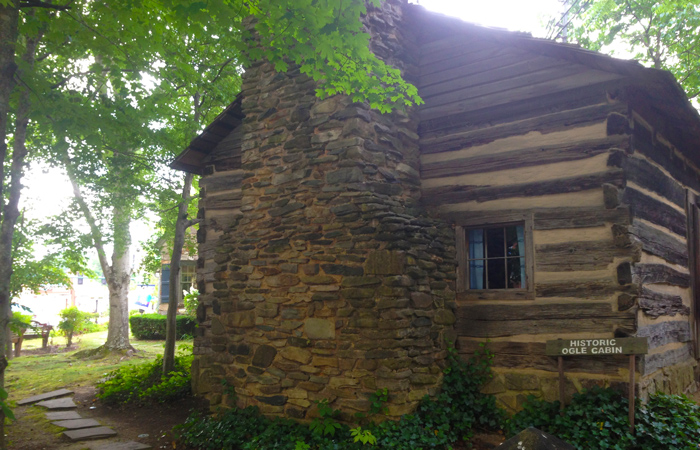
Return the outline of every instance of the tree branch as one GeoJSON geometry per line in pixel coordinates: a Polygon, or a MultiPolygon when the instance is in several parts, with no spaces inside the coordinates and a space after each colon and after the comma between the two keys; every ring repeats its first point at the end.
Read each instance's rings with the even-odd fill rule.
{"type": "Polygon", "coordinates": [[[112,278],[111,266],[109,265],[108,261],[102,240],[103,240],[102,234],[92,213],[81,191],[70,157],[67,154],[64,160],[64,164],[73,189],[74,197],[90,228],[90,234],[98,254],[99,261],[107,282],[110,283],[112,278]]]}
{"type": "Polygon", "coordinates": [[[26,1],[20,2],[20,8],[35,8],[33,7],[52,9],[61,11],[65,11],[71,8],[69,5],[55,5],[41,1],[35,0],[28,0],[26,1]]]}

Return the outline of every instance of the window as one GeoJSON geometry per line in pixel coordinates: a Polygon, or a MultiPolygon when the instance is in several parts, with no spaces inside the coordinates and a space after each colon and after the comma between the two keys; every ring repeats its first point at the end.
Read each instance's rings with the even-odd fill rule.
{"type": "MultiPolygon", "coordinates": [[[[458,267],[458,277],[457,288],[461,298],[474,299],[503,299],[534,298],[534,289],[533,276],[534,272],[532,234],[532,218],[522,215],[516,216],[511,215],[490,217],[494,223],[467,223],[456,227],[458,267]]],[[[478,219],[476,214],[473,222],[478,219]]]]}
{"type": "Polygon", "coordinates": [[[526,278],[524,226],[521,224],[496,227],[469,229],[467,233],[467,243],[468,251],[467,255],[468,289],[524,289],[526,285],[526,278]]]}
{"type": "Polygon", "coordinates": [[[183,292],[189,292],[193,287],[196,281],[196,265],[182,264],[181,267],[180,277],[181,279],[181,288],[183,292]]]}

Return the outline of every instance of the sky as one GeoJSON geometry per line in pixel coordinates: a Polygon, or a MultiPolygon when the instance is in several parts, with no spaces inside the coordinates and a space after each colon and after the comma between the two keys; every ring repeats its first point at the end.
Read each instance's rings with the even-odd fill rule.
{"type": "Polygon", "coordinates": [[[493,27],[505,28],[514,31],[523,31],[530,32],[535,36],[543,38],[546,34],[546,23],[551,15],[556,15],[562,8],[561,0],[408,0],[414,3],[420,4],[428,9],[448,15],[458,17],[466,21],[493,27]]]}
{"type": "MultiPolygon", "coordinates": [[[[505,28],[510,30],[531,32],[534,36],[541,37],[546,36],[546,23],[551,15],[556,15],[561,8],[561,0],[409,0],[437,12],[458,17],[466,21],[493,27],[505,28]]],[[[59,214],[64,210],[71,200],[72,189],[66,176],[60,170],[34,165],[27,174],[24,185],[22,204],[29,209],[28,215],[38,219],[59,214]]],[[[149,227],[144,224],[134,225],[133,239],[135,243],[149,238],[149,227]]]]}

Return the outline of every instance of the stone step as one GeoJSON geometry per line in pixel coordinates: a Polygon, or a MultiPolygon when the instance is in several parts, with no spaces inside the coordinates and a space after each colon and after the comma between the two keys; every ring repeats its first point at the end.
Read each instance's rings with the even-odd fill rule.
{"type": "Polygon", "coordinates": [[[64,420],[53,422],[51,424],[64,428],[71,429],[79,429],[93,427],[98,427],[102,425],[99,422],[93,419],[84,419],[80,418],[82,419],[64,420]]]}
{"type": "Polygon", "coordinates": [[[68,420],[81,419],[82,417],[75,411],[62,411],[58,412],[50,412],[45,414],[47,420],[52,421],[64,420],[68,420]]]}
{"type": "Polygon", "coordinates": [[[71,430],[63,432],[63,436],[64,435],[73,441],[77,441],[102,438],[114,436],[118,433],[115,431],[108,427],[100,426],[101,427],[79,429],[77,430],[71,430]]]}
{"type": "Polygon", "coordinates": [[[88,446],[89,450],[145,450],[153,448],[149,445],[133,441],[128,442],[121,442],[99,443],[95,443],[88,446]]]}
{"type": "Polygon", "coordinates": [[[61,399],[47,400],[36,403],[37,406],[41,406],[50,409],[62,409],[75,408],[78,406],[74,403],[72,398],[59,398],[61,399]]]}
{"type": "Polygon", "coordinates": [[[73,393],[73,391],[66,389],[61,389],[26,398],[21,400],[16,403],[18,406],[22,406],[28,404],[63,396],[68,395],[73,393]]]}

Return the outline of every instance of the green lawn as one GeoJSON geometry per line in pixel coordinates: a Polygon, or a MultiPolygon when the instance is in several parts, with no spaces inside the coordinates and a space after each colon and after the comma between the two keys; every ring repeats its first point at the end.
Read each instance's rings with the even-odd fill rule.
{"type": "MultiPolygon", "coordinates": [[[[96,348],[103,344],[106,339],[107,331],[102,331],[73,338],[74,343],[72,351],[61,353],[28,355],[24,354],[18,358],[12,359],[6,373],[5,386],[10,396],[10,400],[19,400],[26,397],[61,388],[73,388],[83,385],[93,385],[111,371],[122,365],[131,364],[138,364],[153,360],[157,355],[162,355],[164,341],[139,341],[132,337],[131,344],[137,351],[134,355],[129,357],[121,354],[116,354],[100,359],[81,359],[75,357],[76,351],[96,348]]],[[[41,348],[41,338],[24,341],[22,351],[41,348]]],[[[53,343],[65,347],[65,339],[62,337],[54,337],[53,343]]]]}

